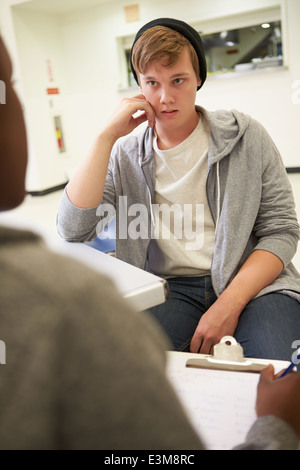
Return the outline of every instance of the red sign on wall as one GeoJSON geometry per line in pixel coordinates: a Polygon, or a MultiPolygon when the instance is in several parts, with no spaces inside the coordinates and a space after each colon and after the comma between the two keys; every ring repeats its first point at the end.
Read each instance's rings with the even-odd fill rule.
{"type": "Polygon", "coordinates": [[[47,94],[50,95],[59,94],[59,88],[47,88],[47,94]]]}

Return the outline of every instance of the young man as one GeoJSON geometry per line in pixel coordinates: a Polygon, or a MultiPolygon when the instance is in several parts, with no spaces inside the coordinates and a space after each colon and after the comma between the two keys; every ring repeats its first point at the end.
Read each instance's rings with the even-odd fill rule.
{"type": "MultiPolygon", "coordinates": [[[[165,376],[165,338],[151,321],[133,312],[106,278],[71,260],[51,253],[39,237],[31,233],[0,226],[0,260],[2,273],[0,289],[1,340],[6,344],[7,362],[1,365],[1,416],[0,449],[147,449],[201,449],[202,445],[190,424],[165,376]]],[[[271,366],[262,373],[258,388],[257,413],[259,418],[251,429],[242,449],[297,449],[300,432],[300,374],[293,372],[277,381],[271,366]]],[[[11,84],[11,64],[8,55],[0,36],[0,79],[6,83],[6,105],[0,106],[0,188],[0,210],[12,209],[23,200],[25,193],[24,185],[27,156],[26,137],[22,109],[11,84]]]]}
{"type": "Polygon", "coordinates": [[[248,356],[290,360],[291,344],[300,338],[300,276],[291,263],[297,247],[299,232],[292,192],[282,161],[275,146],[262,126],[248,116],[238,112],[222,111],[211,113],[195,105],[196,92],[202,87],[207,75],[203,44],[199,34],[183,21],[161,18],[147,24],[137,33],[131,53],[132,70],[142,93],[123,101],[112,118],[100,133],[90,154],[67,187],[60,206],[58,217],[58,231],[67,240],[82,241],[95,237],[101,228],[100,217],[113,206],[116,211],[116,253],[118,257],[139,267],[169,279],[170,298],[165,304],[152,308],[151,312],[169,335],[175,349],[206,353],[225,335],[234,335],[248,356]],[[131,135],[120,141],[145,120],[149,125],[136,137],[131,135]],[[134,220],[138,208],[141,215],[134,220]]]}

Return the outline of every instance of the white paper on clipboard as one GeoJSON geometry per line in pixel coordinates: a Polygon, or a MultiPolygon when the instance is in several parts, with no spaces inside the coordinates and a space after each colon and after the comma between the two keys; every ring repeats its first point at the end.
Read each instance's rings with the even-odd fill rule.
{"type": "MultiPolygon", "coordinates": [[[[194,428],[208,449],[223,450],[228,450],[244,442],[248,431],[256,419],[255,408],[257,384],[259,379],[259,373],[248,373],[230,370],[231,366],[225,370],[220,370],[212,368],[192,367],[186,367],[187,361],[203,359],[208,356],[196,354],[173,352],[168,352],[167,375],[187,414],[194,428]]],[[[252,361],[265,367],[269,363],[273,363],[276,373],[287,367],[289,363],[285,361],[272,361],[256,359],[252,361]]]]}

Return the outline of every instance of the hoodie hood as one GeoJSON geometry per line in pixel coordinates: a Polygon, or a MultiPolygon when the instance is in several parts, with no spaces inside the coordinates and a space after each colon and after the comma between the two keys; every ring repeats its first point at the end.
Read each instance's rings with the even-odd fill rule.
{"type": "Polygon", "coordinates": [[[219,110],[214,112],[210,112],[199,106],[196,106],[197,111],[202,113],[208,121],[210,129],[209,158],[209,165],[219,162],[225,157],[230,154],[239,141],[243,136],[249,125],[250,121],[250,116],[246,115],[235,110],[230,111],[224,110],[219,110]]]}
{"type": "MultiPolygon", "coordinates": [[[[220,185],[219,166],[221,160],[230,154],[240,140],[244,135],[251,121],[249,116],[234,110],[230,111],[224,110],[219,110],[214,112],[210,112],[199,106],[196,107],[197,112],[202,114],[208,122],[210,130],[210,134],[208,156],[208,161],[209,171],[215,163],[216,171],[215,177],[216,185],[215,191],[216,211],[211,208],[215,222],[215,230],[217,231],[219,221],[221,205],[221,189],[220,185]]],[[[153,155],[153,130],[147,126],[145,130],[137,135],[138,145],[138,160],[146,181],[151,203],[154,199],[154,186],[152,182],[155,181],[155,167],[153,155]]]]}

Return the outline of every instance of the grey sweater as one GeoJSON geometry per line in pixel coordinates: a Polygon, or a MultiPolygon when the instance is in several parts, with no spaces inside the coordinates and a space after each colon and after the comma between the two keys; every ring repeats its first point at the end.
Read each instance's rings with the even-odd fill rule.
{"type": "MultiPolygon", "coordinates": [[[[146,449],[203,449],[165,375],[166,339],[147,315],[137,315],[117,293],[115,288],[108,279],[75,261],[53,254],[35,234],[0,227],[0,260],[1,272],[0,295],[1,339],[6,345],[6,364],[1,364],[0,399],[1,426],[0,431],[0,449],[146,449]]],[[[239,449],[297,449],[297,437],[288,424],[271,416],[256,420],[250,431],[247,440],[239,449]]]]}
{"type": "MultiPolygon", "coordinates": [[[[284,265],[284,270],[275,281],[260,292],[257,296],[274,291],[281,291],[300,300],[300,276],[291,261],[296,251],[299,238],[299,227],[296,216],[294,200],[291,187],[280,155],[269,135],[259,123],[248,116],[237,111],[226,111],[208,112],[198,106],[198,111],[204,113],[210,128],[210,136],[208,158],[207,197],[216,228],[216,243],[211,268],[212,283],[217,296],[223,291],[252,251],[259,249],[270,251],[279,257],[284,265]]],[[[99,207],[80,209],[73,205],[65,192],[62,198],[57,219],[58,233],[67,240],[81,242],[95,238],[99,231],[100,211],[114,206],[116,215],[116,257],[143,269],[147,269],[147,254],[153,228],[153,223],[151,206],[154,201],[155,175],[155,161],[152,148],[152,130],[148,127],[138,135],[120,139],[114,147],[110,160],[102,203],[99,207]],[[132,219],[127,216],[128,209],[138,203],[146,207],[141,235],[137,240],[123,234],[124,216],[129,226],[132,219]],[[122,213],[125,200],[126,206],[122,213]]]]}

